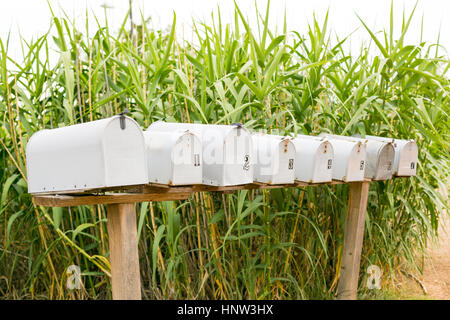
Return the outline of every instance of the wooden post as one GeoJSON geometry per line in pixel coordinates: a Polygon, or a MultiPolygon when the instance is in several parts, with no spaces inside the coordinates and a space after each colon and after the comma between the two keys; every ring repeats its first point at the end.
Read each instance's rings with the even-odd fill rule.
{"type": "Polygon", "coordinates": [[[355,300],[357,295],[359,270],[360,266],[361,253],[364,233],[364,226],[370,182],[359,182],[349,183],[350,187],[344,241],[340,274],[337,292],[337,299],[342,300],[355,300]]]}
{"type": "Polygon", "coordinates": [[[138,253],[137,231],[135,205],[134,203],[123,203],[121,204],[109,204],[107,207],[107,224],[109,236],[112,291],[113,300],[141,300],[141,292],[140,273],[138,253]]]}

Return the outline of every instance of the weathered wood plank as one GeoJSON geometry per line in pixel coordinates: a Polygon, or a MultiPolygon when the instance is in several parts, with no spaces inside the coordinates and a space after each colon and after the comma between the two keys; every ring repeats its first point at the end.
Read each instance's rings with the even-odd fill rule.
{"type": "Polygon", "coordinates": [[[136,193],[121,193],[98,195],[37,195],[33,196],[33,200],[36,205],[55,207],[64,207],[85,205],[106,204],[112,204],[131,203],[140,202],[157,201],[180,200],[188,199],[190,192],[186,193],[178,192],[180,193],[163,194],[165,193],[144,193],[140,194],[136,193]]]}
{"type": "Polygon", "coordinates": [[[337,299],[342,300],[355,300],[357,295],[359,273],[361,254],[364,232],[364,227],[367,204],[370,182],[365,181],[363,182],[357,182],[349,183],[350,187],[344,239],[341,268],[340,269],[340,275],[337,292],[337,299]]]}
{"type": "Polygon", "coordinates": [[[250,189],[269,189],[330,185],[343,184],[344,182],[335,180],[325,183],[308,183],[297,181],[292,184],[272,185],[260,183],[254,183],[242,185],[230,186],[215,186],[203,185],[181,186],[173,186],[150,184],[114,188],[91,190],[92,193],[84,192],[85,193],[41,194],[33,194],[33,200],[36,205],[55,207],[77,206],[82,205],[108,204],[129,203],[135,202],[158,201],[183,200],[188,198],[191,193],[196,192],[221,192],[230,193],[237,190],[250,189]],[[95,193],[114,191],[115,190],[123,192],[100,194],[95,193]]]}
{"type": "Polygon", "coordinates": [[[107,223],[109,238],[110,253],[111,273],[112,295],[114,300],[141,300],[141,288],[138,249],[135,203],[109,204],[107,208],[107,223]]]}

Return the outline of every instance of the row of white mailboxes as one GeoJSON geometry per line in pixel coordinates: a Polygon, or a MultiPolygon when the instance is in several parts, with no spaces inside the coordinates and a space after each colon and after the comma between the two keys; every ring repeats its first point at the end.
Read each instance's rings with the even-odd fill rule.
{"type": "Polygon", "coordinates": [[[39,131],[30,138],[26,148],[27,160],[28,188],[30,193],[61,192],[152,183],[175,185],[185,185],[202,184],[220,186],[237,185],[258,182],[273,184],[288,184],[297,181],[320,183],[333,180],[349,181],[361,181],[365,178],[384,180],[394,176],[410,176],[416,173],[418,152],[416,143],[412,140],[399,140],[370,136],[363,139],[332,135],[310,136],[300,135],[290,137],[256,133],[252,134],[240,124],[226,125],[213,125],[155,122],[144,132],[134,119],[120,115],[109,118],[61,128],[39,131]]]}

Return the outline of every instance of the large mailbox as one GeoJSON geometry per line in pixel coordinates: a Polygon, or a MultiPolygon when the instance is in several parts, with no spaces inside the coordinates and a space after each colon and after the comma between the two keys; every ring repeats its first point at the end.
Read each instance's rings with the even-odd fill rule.
{"type": "Polygon", "coordinates": [[[254,153],[254,181],[270,184],[285,184],[294,183],[295,179],[295,155],[296,157],[295,147],[290,138],[260,133],[252,134],[254,153]]]}
{"type": "Polygon", "coordinates": [[[319,137],[303,135],[296,135],[292,140],[295,146],[296,152],[296,161],[295,174],[296,180],[311,183],[322,183],[331,181],[333,177],[334,155],[333,145],[324,137],[319,137]]]}
{"type": "Polygon", "coordinates": [[[374,140],[383,142],[387,143],[392,142],[395,151],[395,155],[393,167],[393,174],[397,176],[412,176],[416,175],[416,170],[418,162],[418,148],[416,142],[413,140],[407,140],[387,138],[383,137],[371,136],[366,136],[369,141],[374,140]]]}
{"type": "Polygon", "coordinates": [[[161,121],[157,121],[150,125],[149,130],[170,131],[182,129],[189,130],[199,136],[201,140],[202,146],[203,184],[217,186],[226,186],[247,184],[253,182],[253,151],[251,135],[241,124],[225,125],[192,124],[186,123],[169,123],[161,121]]]}
{"type": "Polygon", "coordinates": [[[360,181],[364,180],[366,153],[366,144],[356,139],[344,139],[340,136],[325,134],[320,135],[327,138],[333,147],[334,155],[334,163],[332,171],[333,179],[347,182],[360,181]]]}
{"type": "Polygon", "coordinates": [[[202,183],[202,147],[200,139],[193,133],[188,130],[159,131],[155,128],[149,128],[144,134],[148,164],[149,182],[171,185],[193,185],[202,183]]]}
{"type": "Polygon", "coordinates": [[[58,193],[72,191],[80,191],[100,188],[144,184],[148,182],[148,176],[143,133],[139,125],[131,118],[124,116],[116,116],[109,118],[60,128],[37,131],[29,140],[26,149],[28,184],[29,193],[58,193]]]}

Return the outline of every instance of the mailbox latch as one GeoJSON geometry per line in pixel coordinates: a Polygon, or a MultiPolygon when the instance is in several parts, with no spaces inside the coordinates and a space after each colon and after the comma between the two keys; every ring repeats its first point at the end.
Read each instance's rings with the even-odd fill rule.
{"type": "Polygon", "coordinates": [[[120,116],[120,127],[123,131],[126,128],[125,115],[130,113],[128,109],[126,108],[119,114],[120,116]]]}
{"type": "Polygon", "coordinates": [[[232,123],[231,125],[237,126],[237,136],[240,136],[241,132],[240,131],[241,128],[242,130],[243,126],[241,123],[232,123]]]}

